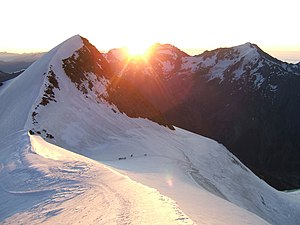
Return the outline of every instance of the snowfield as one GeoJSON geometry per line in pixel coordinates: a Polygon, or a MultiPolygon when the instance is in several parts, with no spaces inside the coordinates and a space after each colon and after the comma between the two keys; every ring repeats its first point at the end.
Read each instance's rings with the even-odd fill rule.
{"type": "MultiPolygon", "coordinates": [[[[177,128],[173,130],[142,118],[129,118],[126,114],[116,111],[116,107],[103,100],[99,102],[96,98],[93,90],[88,90],[87,95],[83,95],[66,75],[62,67],[62,61],[83,46],[81,37],[77,35],[64,42],[39,59],[22,74],[0,90],[0,223],[5,224],[283,224],[300,224],[300,209],[299,194],[282,192],[277,191],[258,178],[222,145],[210,139],[177,128]],[[55,100],[44,106],[39,105],[45,90],[49,83],[46,75],[51,70],[55,74],[59,87],[53,89],[55,100]],[[29,129],[45,131],[38,135],[29,135],[29,129]],[[55,138],[47,138],[45,133],[51,134],[55,138]]],[[[104,91],[109,81],[92,79],[93,86],[104,91]]],[[[90,78],[96,76],[89,73],[90,78]]]]}
{"type": "Polygon", "coordinates": [[[1,163],[1,221],[7,216],[12,216],[3,221],[6,224],[38,224],[42,223],[49,224],[194,224],[178,207],[174,201],[167,197],[160,194],[157,190],[142,185],[119,173],[114,171],[99,163],[46,142],[40,136],[29,136],[25,132],[20,132],[21,139],[17,140],[11,139],[5,147],[4,151],[11,148],[11,143],[17,151],[10,155],[6,161],[1,163]]]}

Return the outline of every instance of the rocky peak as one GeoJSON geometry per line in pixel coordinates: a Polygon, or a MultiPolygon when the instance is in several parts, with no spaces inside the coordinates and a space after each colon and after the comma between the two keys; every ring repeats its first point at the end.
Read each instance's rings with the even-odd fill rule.
{"type": "Polygon", "coordinates": [[[157,43],[150,48],[152,52],[151,55],[155,57],[155,56],[160,55],[166,55],[170,57],[170,55],[172,59],[176,59],[178,58],[190,56],[188,54],[182,51],[176,47],[170,44],[161,44],[157,43]]]}
{"type": "Polygon", "coordinates": [[[126,48],[114,48],[116,49],[112,49],[108,51],[109,52],[103,54],[105,58],[106,58],[109,63],[120,62],[126,61],[128,57],[127,58],[126,52],[126,48]]]}

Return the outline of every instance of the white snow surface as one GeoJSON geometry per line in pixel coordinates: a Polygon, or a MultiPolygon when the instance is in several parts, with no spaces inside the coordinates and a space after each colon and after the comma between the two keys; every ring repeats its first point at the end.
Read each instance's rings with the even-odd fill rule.
{"type": "MultiPolygon", "coordinates": [[[[212,79],[219,78],[222,82],[224,79],[224,74],[228,67],[240,61],[242,61],[241,65],[239,66],[240,70],[235,70],[233,75],[233,79],[236,80],[240,79],[245,72],[243,69],[247,64],[252,63],[256,63],[259,58],[259,54],[257,51],[257,49],[251,46],[251,43],[245,43],[245,44],[233,47],[232,50],[238,53],[237,57],[232,58],[218,59],[216,53],[210,57],[205,57],[201,56],[197,57],[184,57],[180,72],[179,73],[183,73],[187,71],[193,73],[199,70],[199,68],[204,68],[209,69],[207,76],[209,80],[214,80],[212,79]]],[[[260,65],[255,69],[258,70],[261,65],[260,65]]]]}
{"type": "MultiPolygon", "coordinates": [[[[277,191],[258,178],[222,145],[212,140],[178,128],[174,131],[144,119],[131,119],[124,114],[112,112],[112,106],[105,102],[99,102],[92,94],[87,98],[81,93],[64,73],[61,60],[84,45],[79,36],[75,36],[53,49],[5,87],[0,94],[0,223],[9,224],[176,224],[300,224],[300,200],[289,193],[277,191]],[[57,101],[38,108],[37,125],[32,124],[31,115],[42,96],[47,80],[43,74],[51,69],[56,73],[60,89],[55,89],[55,97],[57,101]],[[26,134],[29,128],[46,129],[55,139],[44,139],[39,136],[26,134]]],[[[93,83],[103,91],[106,82],[94,79],[93,83]]]]}
{"type": "Polygon", "coordinates": [[[188,70],[192,72],[196,72],[198,68],[200,62],[198,57],[193,57],[187,56],[189,57],[183,57],[183,62],[181,68],[181,70],[185,71],[188,70]]]}
{"type": "Polygon", "coordinates": [[[18,141],[13,134],[6,142],[2,151],[7,151],[5,159],[1,158],[1,184],[0,188],[1,198],[1,219],[10,216],[4,220],[4,224],[123,224],[195,224],[179,208],[173,200],[160,194],[157,190],[142,185],[100,163],[48,143],[38,136],[28,136],[25,131],[19,131],[18,141]],[[16,150],[11,153],[11,144],[16,150]]]}
{"type": "Polygon", "coordinates": [[[163,62],[161,62],[162,66],[162,70],[163,74],[167,74],[174,70],[174,64],[171,63],[173,62],[167,61],[163,62]]]}

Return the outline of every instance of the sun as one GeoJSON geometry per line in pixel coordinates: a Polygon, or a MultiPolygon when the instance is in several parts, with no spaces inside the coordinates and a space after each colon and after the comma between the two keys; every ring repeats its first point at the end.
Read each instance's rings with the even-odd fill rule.
{"type": "Polygon", "coordinates": [[[151,46],[147,43],[141,42],[133,42],[127,45],[127,52],[130,57],[145,57],[147,54],[147,52],[150,47],[151,46]]]}

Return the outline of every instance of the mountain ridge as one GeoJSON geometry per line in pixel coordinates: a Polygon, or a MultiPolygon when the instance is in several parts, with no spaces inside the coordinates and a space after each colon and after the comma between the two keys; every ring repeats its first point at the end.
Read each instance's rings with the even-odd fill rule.
{"type": "MultiPolygon", "coordinates": [[[[297,122],[294,110],[282,110],[284,104],[289,104],[289,108],[296,109],[297,100],[292,100],[293,103],[286,103],[290,99],[294,99],[298,96],[297,83],[300,67],[300,63],[294,64],[283,62],[262,51],[257,45],[247,42],[247,43],[229,48],[220,48],[191,57],[171,44],[156,44],[145,61],[133,59],[129,62],[124,49],[116,49],[104,54],[92,47],[91,48],[95,55],[80,59],[81,63],[92,62],[89,67],[96,69],[98,64],[93,62],[93,57],[100,58],[104,71],[92,71],[104,75],[112,81],[108,88],[111,98],[108,98],[107,93],[98,93],[95,97],[116,105],[116,109],[112,108],[112,112],[118,110],[132,117],[144,117],[174,129],[172,124],[215,139],[224,144],[231,150],[257,174],[278,188],[282,189],[298,187],[300,182],[295,176],[299,167],[297,161],[298,153],[296,140],[298,133],[295,126],[286,119],[281,123],[279,118],[286,118],[287,113],[297,122]],[[242,151],[245,136],[244,132],[249,133],[253,140],[247,140],[252,149],[268,149],[269,154],[259,150],[252,151],[249,147],[242,151]],[[285,144],[290,149],[288,155],[283,158],[284,163],[279,162],[276,158],[285,154],[285,144]],[[292,126],[291,137],[287,137],[288,132],[282,135],[282,130],[289,130],[292,126]],[[286,180],[280,170],[289,171],[286,180]],[[283,137],[284,143],[279,143],[275,140],[283,137]],[[263,132],[259,130],[264,130],[267,126],[269,130],[263,132]],[[274,133],[273,137],[264,133],[274,133]],[[266,125],[261,129],[259,123],[266,125]],[[280,149],[275,151],[275,155],[271,149],[280,149]],[[279,112],[281,116],[275,116],[279,112]],[[276,178],[278,172],[280,178],[276,178]],[[221,130],[226,130],[222,134],[221,130]],[[266,161],[268,166],[264,165],[266,161]],[[275,130],[279,130],[276,134],[275,130]],[[292,157],[294,153],[296,157],[292,157]]],[[[71,79],[78,78],[72,82],[87,96],[93,85],[89,79],[97,81],[84,71],[69,69],[80,64],[74,55],[72,59],[68,59],[70,64],[66,64],[64,69],[71,79]],[[78,73],[84,77],[79,78],[78,73]]],[[[45,73],[50,79],[47,85],[48,89],[44,91],[44,96],[39,102],[45,105],[50,101],[54,101],[55,87],[50,80],[55,81],[52,70],[45,73]]],[[[33,111],[31,119],[35,122],[37,112],[33,111]]],[[[51,133],[45,133],[46,136],[53,137],[51,133]]],[[[87,40],[83,38],[83,42],[87,44],[87,40]]],[[[39,133],[44,129],[37,129],[39,133]]]]}
{"type": "Polygon", "coordinates": [[[300,63],[294,64],[283,62],[262,51],[257,45],[248,42],[244,44],[229,48],[220,48],[210,51],[206,51],[196,56],[180,56],[176,58],[169,57],[162,61],[158,53],[149,56],[144,67],[140,68],[126,61],[126,65],[117,59],[110,61],[114,65],[117,60],[116,74],[121,67],[124,79],[131,80],[139,89],[166,117],[174,125],[217,140],[226,146],[259,175],[278,188],[283,189],[295,188],[300,186],[300,173],[295,177],[300,168],[298,159],[300,155],[299,144],[300,136],[296,128],[300,126],[300,122],[296,115],[300,113],[298,101],[300,82],[300,63]],[[282,172],[286,171],[286,179],[282,172]]]}
{"type": "MultiPolygon", "coordinates": [[[[145,118],[132,118],[120,111],[118,103],[112,104],[105,99],[111,97],[107,88],[113,83],[112,92],[118,93],[119,87],[112,81],[107,79],[112,74],[102,74],[105,66],[104,58],[93,57],[93,47],[88,44],[79,36],[74,36],[56,47],[33,64],[23,73],[0,89],[0,141],[1,145],[0,164],[0,208],[1,212],[0,219],[8,223],[56,223],[66,217],[70,221],[81,223],[105,223],[109,224],[127,221],[133,223],[143,221],[150,223],[168,220],[167,224],[204,224],[226,223],[231,224],[298,224],[300,205],[294,198],[287,193],[277,191],[257,177],[221,144],[215,141],[176,127],[175,131],[145,118]]],[[[148,103],[141,101],[136,103],[143,107],[148,103]]],[[[119,75],[112,73],[113,77],[119,78],[119,75]]]]}

